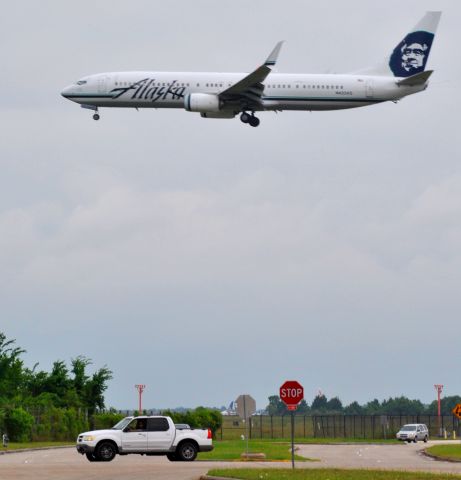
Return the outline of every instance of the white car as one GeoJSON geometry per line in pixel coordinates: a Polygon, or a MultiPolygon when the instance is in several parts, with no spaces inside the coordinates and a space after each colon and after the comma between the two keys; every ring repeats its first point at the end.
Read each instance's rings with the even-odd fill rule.
{"type": "Polygon", "coordinates": [[[397,432],[396,437],[398,440],[410,442],[415,442],[415,443],[419,440],[424,440],[422,441],[427,442],[429,435],[428,427],[424,424],[406,424],[397,432]]]}
{"type": "Polygon", "coordinates": [[[194,461],[198,452],[204,452],[213,450],[212,439],[212,433],[210,429],[178,429],[170,417],[162,416],[142,416],[140,417],[127,417],[110,429],[85,432],[78,435],[76,448],[78,452],[85,455],[89,461],[111,461],[117,455],[137,454],[146,455],[165,455],[171,461],[194,461]]]}

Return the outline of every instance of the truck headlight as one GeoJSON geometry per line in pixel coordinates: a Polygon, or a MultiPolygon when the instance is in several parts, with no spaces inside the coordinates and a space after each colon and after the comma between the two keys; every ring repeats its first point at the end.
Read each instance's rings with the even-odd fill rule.
{"type": "Polygon", "coordinates": [[[82,439],[83,441],[87,441],[90,442],[95,440],[95,436],[91,435],[84,435],[82,439]]]}

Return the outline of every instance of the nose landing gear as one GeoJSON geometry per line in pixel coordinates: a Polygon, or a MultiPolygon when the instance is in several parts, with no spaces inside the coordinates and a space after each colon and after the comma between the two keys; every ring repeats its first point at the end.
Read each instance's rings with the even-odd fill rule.
{"type": "Polygon", "coordinates": [[[243,123],[248,124],[253,127],[255,127],[259,126],[260,122],[259,118],[256,117],[253,112],[250,114],[246,112],[242,112],[241,116],[240,114],[240,119],[243,123]]]}
{"type": "Polygon", "coordinates": [[[81,104],[81,108],[82,108],[94,111],[93,118],[95,121],[100,119],[100,116],[98,112],[98,107],[94,105],[88,104],[81,104]]]}

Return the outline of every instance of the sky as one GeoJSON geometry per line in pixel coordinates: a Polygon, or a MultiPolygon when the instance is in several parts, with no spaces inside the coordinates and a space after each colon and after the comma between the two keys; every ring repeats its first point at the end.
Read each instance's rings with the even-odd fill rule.
{"type": "Polygon", "coordinates": [[[445,384],[444,395],[460,394],[461,387],[455,366],[460,347],[459,326],[461,271],[461,172],[459,148],[459,114],[461,103],[457,88],[461,72],[457,51],[451,51],[461,18],[461,3],[456,0],[406,0],[329,2],[254,0],[179,0],[175,2],[81,0],[77,3],[46,0],[6,2],[0,19],[1,97],[0,106],[0,330],[26,350],[24,364],[50,371],[53,362],[83,355],[92,359],[94,370],[106,365],[115,373],[106,393],[106,405],[121,409],[137,407],[135,384],[147,384],[142,403],[147,408],[225,406],[245,392],[252,395],[261,409],[285,380],[294,379],[303,384],[308,404],[320,389],[329,398],[337,396],[346,404],[403,395],[428,403],[436,398],[434,383],[445,384]],[[59,96],[62,88],[88,74],[125,70],[249,72],[262,63],[277,42],[285,39],[276,72],[329,73],[351,72],[381,62],[428,9],[444,11],[427,67],[436,70],[428,90],[398,102],[345,111],[260,113],[261,127],[251,128],[236,120],[210,120],[182,110],[101,109],[101,121],[93,121],[90,112],[59,96]]]}

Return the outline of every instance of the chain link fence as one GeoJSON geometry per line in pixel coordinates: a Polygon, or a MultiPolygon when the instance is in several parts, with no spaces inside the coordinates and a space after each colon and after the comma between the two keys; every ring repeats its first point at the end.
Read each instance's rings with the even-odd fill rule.
{"type": "MultiPolygon", "coordinates": [[[[402,425],[410,423],[422,423],[427,425],[430,434],[433,438],[447,436],[452,437],[454,431],[458,437],[460,433],[460,421],[452,415],[439,416],[433,415],[295,415],[294,437],[299,438],[335,438],[368,439],[366,440],[393,438],[402,425]]],[[[234,416],[223,417],[223,422],[221,428],[217,433],[217,438],[223,440],[239,439],[247,435],[251,439],[262,439],[289,438],[291,434],[291,415],[278,416],[256,415],[249,418],[246,423],[244,419],[234,416]]]]}

